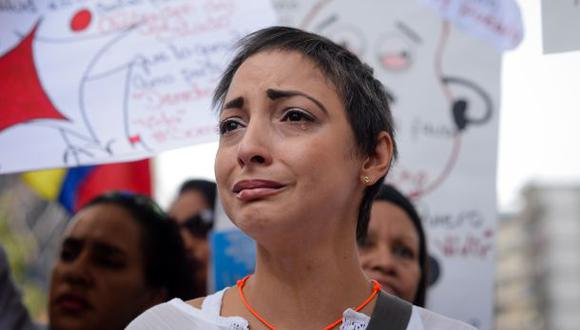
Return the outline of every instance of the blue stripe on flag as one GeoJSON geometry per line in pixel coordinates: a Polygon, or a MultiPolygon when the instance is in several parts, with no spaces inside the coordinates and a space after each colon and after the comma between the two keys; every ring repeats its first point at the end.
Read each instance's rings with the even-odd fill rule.
{"type": "Polygon", "coordinates": [[[70,213],[68,214],[73,214],[74,212],[77,196],[78,191],[82,183],[95,168],[97,166],[81,166],[79,167],[71,168],[68,170],[62,185],[58,199],[59,203],[70,213]]]}

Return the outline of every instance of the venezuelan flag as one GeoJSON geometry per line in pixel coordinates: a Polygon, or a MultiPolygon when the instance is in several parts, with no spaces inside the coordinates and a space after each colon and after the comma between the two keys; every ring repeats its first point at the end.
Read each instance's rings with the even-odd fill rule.
{"type": "Polygon", "coordinates": [[[57,169],[29,172],[22,174],[22,179],[44,199],[60,203],[71,215],[94,197],[111,190],[121,190],[151,196],[152,192],[150,161],[146,159],[141,161],[77,167],[66,169],[57,169]]]}

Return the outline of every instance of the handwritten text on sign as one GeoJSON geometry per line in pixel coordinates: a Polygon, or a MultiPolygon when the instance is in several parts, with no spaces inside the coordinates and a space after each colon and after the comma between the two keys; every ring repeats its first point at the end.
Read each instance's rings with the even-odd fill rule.
{"type": "Polygon", "coordinates": [[[5,96],[0,102],[0,173],[37,169],[109,162],[149,156],[163,150],[216,139],[216,119],[210,108],[211,94],[237,40],[247,33],[275,23],[275,15],[269,1],[213,0],[60,0],[0,0],[0,76],[0,88],[5,96]]]}

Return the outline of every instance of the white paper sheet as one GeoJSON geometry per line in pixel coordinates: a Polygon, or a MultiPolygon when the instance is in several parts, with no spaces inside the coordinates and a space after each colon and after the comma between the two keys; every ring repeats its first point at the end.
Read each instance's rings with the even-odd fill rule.
{"type": "Polygon", "coordinates": [[[111,162],[148,157],[162,150],[216,140],[216,117],[210,108],[210,99],[217,80],[227,63],[233,43],[247,33],[275,23],[276,16],[269,1],[215,0],[12,0],[0,2],[0,126],[0,173],[111,162]]]}
{"type": "Polygon", "coordinates": [[[578,32],[580,29],[580,1],[576,0],[542,0],[542,21],[543,43],[543,49],[546,54],[580,50],[580,38],[578,32]]]}

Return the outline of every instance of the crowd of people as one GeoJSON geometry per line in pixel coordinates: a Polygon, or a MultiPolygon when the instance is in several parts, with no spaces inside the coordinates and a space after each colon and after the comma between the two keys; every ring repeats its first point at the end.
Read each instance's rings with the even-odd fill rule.
{"type": "MultiPolygon", "coordinates": [[[[112,192],[95,198],[74,215],[62,241],[61,251],[54,265],[48,306],[49,318],[49,329],[121,329],[127,326],[131,320],[151,307],[174,298],[186,300],[207,295],[208,266],[210,259],[208,237],[214,222],[213,212],[216,199],[216,183],[207,180],[191,179],[182,184],[166,213],[150,197],[124,192],[112,192]]],[[[368,277],[377,281],[385,291],[421,307],[425,305],[428,272],[427,263],[427,245],[420,218],[411,201],[391,185],[383,184],[380,189],[371,208],[368,232],[358,240],[360,263],[368,277]]],[[[33,325],[21,301],[15,285],[11,283],[8,267],[2,267],[1,285],[8,290],[0,299],[2,329],[33,329],[42,327],[33,325]]],[[[7,264],[5,256],[0,249],[0,264],[7,264]]]]}
{"type": "MultiPolygon", "coordinates": [[[[49,329],[350,329],[472,329],[468,325],[425,310],[429,272],[427,243],[421,220],[411,201],[394,187],[383,183],[398,152],[387,96],[381,83],[373,77],[372,70],[346,49],[320,36],[293,28],[271,27],[254,33],[243,39],[238,52],[226,70],[215,92],[214,102],[218,108],[220,141],[215,166],[217,184],[206,180],[188,180],[182,184],[169,208],[165,212],[149,197],[123,192],[111,192],[95,198],[73,216],[63,238],[60,254],[53,267],[48,304],[49,329]],[[236,286],[209,293],[207,288],[211,249],[207,241],[214,224],[214,211],[218,195],[226,213],[236,226],[255,240],[257,252],[254,272],[239,280],[236,286]]],[[[14,287],[13,283],[4,281],[5,274],[0,272],[0,326],[11,320],[6,329],[27,329],[33,326],[18,298],[17,290],[7,291],[3,287],[14,287]]]]}

